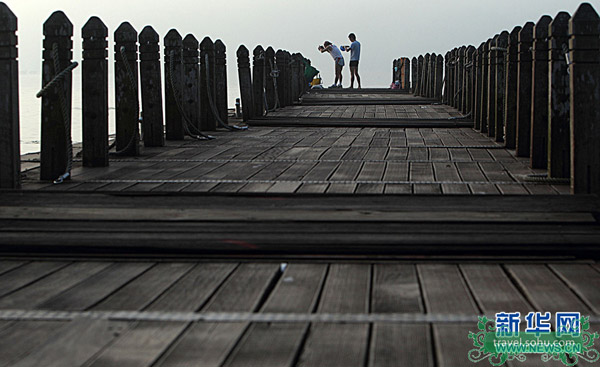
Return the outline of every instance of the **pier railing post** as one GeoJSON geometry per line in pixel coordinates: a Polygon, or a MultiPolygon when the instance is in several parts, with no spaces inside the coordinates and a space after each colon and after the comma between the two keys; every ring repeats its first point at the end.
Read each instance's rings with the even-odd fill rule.
{"type": "Polygon", "coordinates": [[[291,55],[290,70],[291,68],[291,83],[290,87],[291,93],[291,100],[292,104],[297,101],[300,95],[300,87],[299,80],[301,76],[299,71],[302,62],[299,54],[295,53],[291,55]]]}
{"type": "MultiPolygon", "coordinates": [[[[447,105],[449,104],[448,94],[449,92],[448,83],[449,85],[449,79],[450,57],[450,52],[447,52],[444,57],[444,72],[443,95],[443,103],[447,105]]],[[[413,82],[414,84],[414,79],[413,82]]]]}
{"type": "Polygon", "coordinates": [[[569,53],[570,63],[569,67],[570,83],[571,165],[571,191],[575,194],[600,194],[600,188],[600,67],[600,17],[589,3],[583,3],[573,15],[569,24],[569,53]]]}
{"type": "Polygon", "coordinates": [[[429,72],[430,70],[430,58],[431,56],[428,52],[424,57],[423,63],[422,80],[422,84],[421,91],[420,95],[424,97],[428,97],[428,88],[430,80],[429,72]]]}
{"type": "Polygon", "coordinates": [[[416,93],[416,89],[418,82],[418,59],[415,57],[412,58],[411,69],[411,93],[415,94],[416,93]]]}
{"type": "Polygon", "coordinates": [[[548,176],[555,178],[568,178],[570,173],[570,129],[569,74],[565,51],[568,51],[568,40],[570,15],[565,12],[560,12],[551,23],[549,29],[549,54],[550,58],[549,65],[549,78],[548,153],[548,176]]]}
{"type": "Polygon", "coordinates": [[[210,107],[209,90],[213,99],[216,93],[215,82],[215,47],[213,42],[209,37],[205,37],[200,44],[200,124],[201,130],[212,131],[216,131],[216,119],[210,107]],[[208,66],[206,61],[208,55],[208,66]]]}
{"type": "Polygon", "coordinates": [[[289,106],[293,104],[292,91],[292,70],[291,65],[292,59],[290,51],[284,51],[285,58],[284,71],[285,69],[284,76],[285,86],[284,90],[285,106],[289,106]]]}
{"type": "Polygon", "coordinates": [[[531,119],[532,61],[532,54],[530,49],[533,42],[533,33],[534,23],[528,22],[523,27],[519,33],[518,60],[517,72],[518,76],[517,108],[516,139],[516,155],[519,157],[529,157],[530,153],[531,119]]]}
{"type": "Polygon", "coordinates": [[[410,81],[411,73],[410,69],[411,65],[411,62],[409,58],[402,58],[403,62],[402,67],[402,74],[403,78],[402,80],[403,90],[408,91],[410,91],[410,81]]]}
{"type": "Polygon", "coordinates": [[[508,37],[506,61],[505,66],[506,71],[505,90],[504,115],[505,133],[505,147],[509,149],[515,149],[516,141],[517,100],[518,64],[518,35],[522,28],[521,26],[516,26],[511,32],[508,37]]]}
{"type": "Polygon", "coordinates": [[[108,89],[108,27],[97,17],[91,17],[82,29],[83,46],[82,77],[82,126],[83,148],[82,155],[83,165],[87,167],[104,167],[109,165],[108,152],[108,126],[109,122],[108,89]]]}
{"type": "Polygon", "coordinates": [[[481,99],[478,103],[480,104],[481,118],[481,122],[480,131],[483,135],[488,133],[489,120],[488,117],[489,79],[489,62],[490,46],[493,39],[488,39],[484,44],[482,56],[482,68],[481,95],[481,99]]]}
{"type": "Polygon", "coordinates": [[[435,78],[435,60],[437,59],[437,55],[434,53],[432,53],[429,58],[428,69],[428,75],[427,79],[428,79],[426,95],[427,98],[433,98],[434,94],[435,78]]]}
{"type": "Polygon", "coordinates": [[[549,83],[549,71],[548,32],[549,26],[553,19],[549,16],[543,16],[538,22],[534,28],[534,37],[532,57],[532,90],[531,97],[532,101],[530,157],[530,163],[532,168],[546,169],[548,165],[548,137],[549,83]]]}
{"type": "Polygon", "coordinates": [[[249,52],[247,48],[243,45],[240,45],[237,51],[237,58],[239,82],[242,107],[242,112],[243,122],[253,118],[253,109],[254,105],[253,100],[252,81],[250,69],[249,52]]]}
{"type": "Polygon", "coordinates": [[[473,104],[473,109],[474,127],[477,131],[481,129],[481,106],[480,104],[481,96],[482,62],[483,42],[477,49],[475,54],[474,61],[474,86],[475,90],[473,104]]]}
{"type": "MultiPolygon", "coordinates": [[[[202,95],[201,74],[198,55],[199,55],[198,42],[197,38],[191,34],[187,34],[183,40],[182,59],[183,76],[182,79],[182,108],[185,115],[196,130],[202,130],[207,127],[202,124],[201,105],[200,96],[202,95]]],[[[206,108],[210,108],[207,104],[206,108]]]]}
{"type": "Polygon", "coordinates": [[[455,50],[451,50],[449,53],[448,66],[447,64],[448,71],[448,75],[446,76],[447,80],[447,88],[448,92],[447,103],[450,107],[454,105],[454,100],[455,92],[454,87],[455,81],[454,77],[455,73],[455,67],[456,63],[455,50]]]}
{"type": "Polygon", "coordinates": [[[123,155],[132,156],[139,156],[139,107],[138,56],[137,33],[130,23],[126,22],[121,24],[114,34],[115,46],[115,97],[116,119],[116,150],[123,155]]]}
{"type": "Polygon", "coordinates": [[[228,100],[227,77],[226,54],[226,45],[218,38],[215,42],[215,84],[216,94],[215,92],[216,107],[219,113],[219,117],[226,125],[228,122],[228,100]]]}
{"type": "Polygon", "coordinates": [[[142,117],[143,139],[145,147],[157,147],[164,146],[164,135],[163,112],[160,60],[159,35],[151,26],[146,26],[139,35],[140,53],[140,79],[142,102],[142,117]]]}
{"type": "MultiPolygon", "coordinates": [[[[56,87],[50,88],[42,95],[42,124],[41,131],[40,180],[54,180],[66,173],[68,166],[71,135],[72,77],[70,73],[59,81],[56,87]]],[[[52,14],[44,24],[44,41],[42,85],[47,85],[58,74],[71,63],[73,42],[73,25],[63,12],[57,11],[52,14]],[[59,60],[54,60],[56,55],[59,60]],[[55,68],[55,63],[59,69],[55,68]]]]}
{"type": "Polygon", "coordinates": [[[299,89],[300,93],[298,97],[301,97],[308,89],[308,82],[306,81],[305,74],[306,66],[305,62],[306,58],[300,53],[298,57],[299,63],[300,63],[299,72],[299,80],[298,78],[299,85],[299,89]]]}
{"type": "Polygon", "coordinates": [[[466,47],[462,46],[458,50],[457,80],[457,89],[456,108],[464,114],[464,108],[463,104],[465,91],[464,79],[465,75],[465,65],[466,47]]]}
{"type": "Polygon", "coordinates": [[[496,129],[496,105],[495,101],[496,97],[496,74],[497,54],[498,52],[496,46],[499,34],[497,34],[490,43],[490,51],[488,57],[488,104],[487,108],[488,130],[487,132],[489,137],[495,137],[496,129]]]}
{"type": "Polygon", "coordinates": [[[503,31],[498,37],[496,41],[496,68],[495,75],[496,73],[495,102],[495,107],[494,105],[495,115],[494,119],[496,128],[495,133],[495,142],[504,142],[504,122],[505,120],[504,115],[506,84],[506,51],[508,44],[509,33],[507,31],[503,31]]]}
{"type": "Polygon", "coordinates": [[[286,69],[285,65],[286,63],[285,56],[285,52],[282,50],[278,50],[275,54],[275,63],[279,72],[279,76],[277,80],[277,90],[281,107],[285,107],[287,102],[286,97],[286,69]]]}
{"type": "Polygon", "coordinates": [[[269,46],[265,52],[265,68],[266,80],[265,87],[267,104],[267,108],[270,110],[277,108],[277,98],[275,89],[274,84],[274,80],[272,72],[275,67],[275,52],[273,48],[269,46]]]}
{"type": "Polygon", "coordinates": [[[0,189],[15,189],[20,187],[20,155],[19,110],[18,58],[17,39],[16,33],[17,29],[17,18],[5,3],[0,3],[0,75],[0,100],[4,102],[0,104],[0,189]]]}
{"type": "Polygon", "coordinates": [[[253,114],[258,117],[262,117],[265,111],[264,100],[265,77],[264,75],[265,55],[263,47],[259,45],[254,48],[253,53],[252,78],[253,100],[254,105],[253,114]]]}
{"type": "MultiPolygon", "coordinates": [[[[434,90],[435,88],[434,97],[435,99],[441,101],[442,97],[442,93],[444,78],[443,80],[444,74],[444,57],[441,55],[437,55],[436,59],[435,68],[435,85],[434,90]]],[[[408,59],[407,60],[408,63],[408,59]]]]}
{"type": "Polygon", "coordinates": [[[421,95],[421,91],[423,80],[423,72],[424,56],[420,55],[417,60],[417,83],[416,88],[415,95],[419,96],[421,95]]]}
{"type": "Polygon", "coordinates": [[[475,60],[476,50],[474,46],[470,45],[466,51],[468,66],[466,66],[466,89],[465,112],[467,115],[470,114],[472,120],[474,115],[473,107],[473,103],[475,91],[475,60]]]}
{"type": "Polygon", "coordinates": [[[164,71],[165,79],[165,114],[166,136],[166,140],[183,140],[185,135],[183,124],[184,122],[178,104],[183,102],[175,100],[182,97],[182,48],[183,48],[181,35],[175,29],[171,29],[164,38],[164,71]],[[171,69],[173,73],[171,76],[171,69]]]}

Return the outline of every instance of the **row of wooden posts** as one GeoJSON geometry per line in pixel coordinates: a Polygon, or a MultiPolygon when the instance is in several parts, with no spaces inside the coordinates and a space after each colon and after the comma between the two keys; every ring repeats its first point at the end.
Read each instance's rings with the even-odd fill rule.
{"type": "MultiPolygon", "coordinates": [[[[164,146],[165,140],[181,140],[188,136],[197,138],[208,137],[202,132],[215,131],[218,125],[228,127],[226,47],[220,39],[214,42],[207,36],[200,43],[191,33],[183,37],[175,30],[170,30],[164,38],[164,83],[161,77],[161,56],[158,33],[149,25],[139,33],[128,23],[124,21],[114,33],[114,54],[116,138],[115,148],[119,155],[134,156],[140,153],[140,137],[147,148],[164,146]]],[[[44,41],[42,83],[45,87],[38,95],[42,100],[40,171],[40,180],[54,180],[70,173],[72,161],[71,127],[72,70],[79,65],[73,61],[73,25],[63,12],[57,11],[43,25],[44,41]]],[[[109,165],[108,124],[108,29],[99,17],[91,17],[82,29],[82,104],[83,166],[100,167],[109,165]]],[[[251,76],[248,50],[242,44],[237,51],[241,94],[245,120],[262,116],[275,107],[290,105],[304,92],[304,58],[299,54],[290,55],[287,51],[274,51],[271,46],[264,52],[259,45],[254,51],[254,70],[251,76]]],[[[20,188],[20,171],[17,18],[5,4],[0,2],[0,132],[0,188],[20,188]]]]}
{"type": "Polygon", "coordinates": [[[463,46],[447,52],[445,56],[429,54],[412,59],[412,92],[416,95],[438,99],[455,108],[474,121],[474,128],[510,149],[515,149],[517,157],[529,157],[531,168],[546,169],[549,179],[569,179],[573,193],[600,193],[600,17],[590,4],[583,2],[572,17],[566,12],[561,12],[553,18],[547,15],[542,16],[537,23],[529,22],[512,30],[499,33],[478,46],[463,46]]]}

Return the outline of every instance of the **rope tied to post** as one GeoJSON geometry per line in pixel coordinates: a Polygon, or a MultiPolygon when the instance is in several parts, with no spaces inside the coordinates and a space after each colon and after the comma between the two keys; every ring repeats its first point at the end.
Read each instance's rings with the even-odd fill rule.
{"type": "MultiPolygon", "coordinates": [[[[129,64],[126,54],[126,48],[122,45],[119,51],[120,51],[121,57],[124,64],[127,76],[129,88],[134,97],[136,106],[135,107],[136,115],[138,115],[138,120],[134,126],[135,126],[130,139],[125,147],[115,152],[109,153],[111,155],[122,155],[128,151],[135,144],[139,143],[139,123],[143,123],[140,113],[139,101],[137,93],[137,80],[129,64]]],[[[109,146],[109,150],[113,148],[116,144],[116,140],[109,146]]]]}
{"type": "Polygon", "coordinates": [[[49,89],[54,89],[58,96],[63,123],[67,155],[67,163],[65,171],[63,174],[53,181],[54,184],[59,184],[71,176],[73,157],[73,149],[70,131],[71,126],[70,121],[70,116],[66,101],[66,97],[64,93],[64,85],[61,84],[68,75],[78,66],[78,62],[73,62],[60,72],[61,68],[59,56],[59,50],[58,46],[55,42],[52,46],[52,57],[55,74],[54,78],[41,89],[36,95],[37,98],[40,98],[48,93],[49,89]]]}
{"type": "Polygon", "coordinates": [[[179,92],[175,86],[174,77],[173,79],[174,71],[174,63],[175,51],[171,51],[169,58],[169,82],[171,89],[173,93],[177,108],[179,111],[184,121],[183,125],[185,133],[190,137],[197,140],[210,140],[215,139],[213,136],[207,135],[203,133],[193,125],[183,109],[182,102],[181,103],[182,97],[179,92]],[[196,134],[193,134],[189,128],[194,128],[196,134]]]}
{"type": "Polygon", "coordinates": [[[206,66],[205,70],[206,78],[206,86],[210,108],[212,112],[215,119],[220,126],[226,129],[231,131],[240,130],[247,130],[249,127],[243,127],[235,125],[231,126],[227,124],[220,118],[218,110],[215,104],[216,102],[211,90],[210,85],[209,55],[205,53],[205,62],[206,66]]]}

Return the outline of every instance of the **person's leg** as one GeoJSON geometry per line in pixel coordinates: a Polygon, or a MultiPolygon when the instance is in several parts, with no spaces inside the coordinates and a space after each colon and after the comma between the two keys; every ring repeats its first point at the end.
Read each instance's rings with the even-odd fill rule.
{"type": "Polygon", "coordinates": [[[353,88],[355,79],[355,75],[357,70],[357,68],[356,66],[352,66],[350,67],[351,75],[351,84],[350,88],[353,88]]]}
{"type": "Polygon", "coordinates": [[[342,72],[343,66],[338,63],[336,65],[336,86],[338,83],[338,79],[339,81],[339,85],[343,84],[342,83],[342,72]]]}
{"type": "Polygon", "coordinates": [[[360,77],[358,73],[358,66],[356,66],[354,72],[357,80],[358,86],[358,88],[361,88],[361,82],[360,77]]]}

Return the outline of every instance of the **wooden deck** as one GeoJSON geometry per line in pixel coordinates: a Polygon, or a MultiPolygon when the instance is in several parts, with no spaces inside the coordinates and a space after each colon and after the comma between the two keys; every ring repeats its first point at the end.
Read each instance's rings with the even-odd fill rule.
{"type": "MultiPolygon", "coordinates": [[[[271,112],[268,117],[250,121],[248,131],[214,133],[214,141],[169,141],[165,147],[143,149],[139,157],[112,157],[107,168],[84,168],[76,158],[71,181],[58,185],[40,181],[37,155],[23,157],[23,190],[0,193],[0,366],[322,366],[326,367],[379,366],[465,367],[472,344],[467,332],[477,330],[477,315],[492,315],[499,311],[576,311],[592,316],[592,331],[600,324],[600,199],[596,196],[570,196],[567,182],[544,180],[545,171],[529,169],[528,161],[471,128],[472,122],[452,108],[388,90],[325,90],[306,95],[302,104],[271,112]]],[[[526,363],[509,362],[509,366],[563,366],[560,362],[541,363],[538,356],[529,356],[526,363]]]]}
{"type": "MultiPolygon", "coordinates": [[[[55,260],[51,261],[14,260],[0,261],[0,313],[6,319],[0,323],[0,365],[5,366],[239,366],[425,366],[470,366],[467,355],[472,346],[467,333],[477,330],[477,315],[506,311],[576,311],[592,316],[591,323],[600,322],[600,269],[597,263],[468,263],[456,264],[387,262],[383,263],[327,262],[154,262],[143,260],[128,262],[55,260]],[[9,319],[7,310],[12,310],[14,320],[9,319]]],[[[528,356],[529,363],[515,363],[510,366],[561,366],[560,362],[539,364],[539,356],[528,356]]]]}

